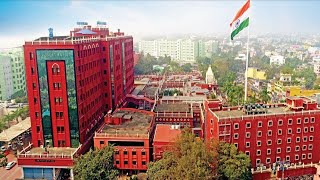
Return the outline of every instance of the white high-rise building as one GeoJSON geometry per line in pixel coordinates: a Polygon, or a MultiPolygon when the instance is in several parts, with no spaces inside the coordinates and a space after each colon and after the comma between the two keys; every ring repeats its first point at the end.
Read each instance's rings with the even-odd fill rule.
{"type": "Polygon", "coordinates": [[[270,64],[282,65],[285,64],[285,60],[284,56],[278,55],[272,55],[270,58],[270,64]]]}
{"type": "Polygon", "coordinates": [[[14,93],[13,88],[12,70],[11,65],[11,58],[8,56],[0,56],[0,100],[6,100],[10,99],[12,94],[14,93]]]}
{"type": "Polygon", "coordinates": [[[158,57],[157,47],[158,45],[157,46],[157,42],[156,40],[150,41],[146,41],[142,40],[144,41],[139,41],[139,52],[143,52],[146,56],[146,54],[150,54],[150,55],[158,57]]]}

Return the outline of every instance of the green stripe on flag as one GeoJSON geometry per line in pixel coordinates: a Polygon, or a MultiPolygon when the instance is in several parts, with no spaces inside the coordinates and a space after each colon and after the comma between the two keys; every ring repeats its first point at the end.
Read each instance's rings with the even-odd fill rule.
{"type": "Polygon", "coordinates": [[[239,27],[234,30],[231,34],[231,40],[233,40],[234,36],[235,36],[242,30],[247,27],[248,27],[249,23],[249,17],[243,21],[239,26],[239,27]]]}

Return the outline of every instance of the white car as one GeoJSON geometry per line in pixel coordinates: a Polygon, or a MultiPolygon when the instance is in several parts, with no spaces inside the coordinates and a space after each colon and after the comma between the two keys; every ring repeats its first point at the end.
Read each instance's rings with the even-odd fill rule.
{"type": "Polygon", "coordinates": [[[9,170],[13,167],[15,166],[16,162],[15,161],[11,161],[13,162],[9,162],[6,166],[5,169],[8,170],[9,170]]]}

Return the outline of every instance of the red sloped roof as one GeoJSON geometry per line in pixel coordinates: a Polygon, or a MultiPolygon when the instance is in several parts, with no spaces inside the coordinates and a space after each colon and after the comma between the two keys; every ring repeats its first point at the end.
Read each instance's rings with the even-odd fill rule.
{"type": "Polygon", "coordinates": [[[180,128],[176,129],[174,129],[173,130],[172,125],[162,124],[158,124],[156,127],[154,138],[154,142],[174,142],[176,139],[181,133],[181,132],[180,128]]]}

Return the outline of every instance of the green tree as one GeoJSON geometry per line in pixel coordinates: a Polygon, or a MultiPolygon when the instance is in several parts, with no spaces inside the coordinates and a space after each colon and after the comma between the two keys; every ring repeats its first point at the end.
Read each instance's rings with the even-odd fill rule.
{"type": "Polygon", "coordinates": [[[12,95],[11,94],[11,99],[21,98],[26,96],[26,93],[22,90],[20,90],[16,92],[12,95]]]}
{"type": "Polygon", "coordinates": [[[114,164],[113,155],[114,151],[112,146],[107,146],[100,150],[90,151],[84,155],[80,156],[76,161],[74,167],[74,177],[75,179],[84,180],[96,180],[111,179],[109,180],[117,179],[118,174],[119,174],[118,170],[114,168],[114,164]]]}
{"type": "Polygon", "coordinates": [[[165,152],[163,158],[160,160],[155,162],[151,162],[148,166],[147,172],[149,179],[153,180],[174,179],[184,179],[188,180],[201,179],[214,179],[215,175],[214,169],[216,166],[216,159],[217,155],[216,150],[216,143],[213,142],[206,144],[200,139],[195,137],[195,135],[191,133],[190,129],[184,129],[182,133],[178,139],[177,139],[172,148],[165,152]]]}
{"type": "Polygon", "coordinates": [[[192,71],[192,67],[190,63],[187,63],[181,66],[181,67],[184,72],[191,72],[192,71]]]}
{"type": "Polygon", "coordinates": [[[237,148],[232,144],[221,142],[218,147],[218,175],[218,179],[225,180],[248,180],[252,179],[251,168],[251,164],[249,156],[248,156],[242,152],[238,152],[237,148]]]}
{"type": "Polygon", "coordinates": [[[259,99],[264,103],[266,103],[270,101],[271,99],[270,94],[267,90],[267,88],[263,88],[259,93],[259,99]]]}

